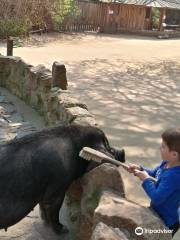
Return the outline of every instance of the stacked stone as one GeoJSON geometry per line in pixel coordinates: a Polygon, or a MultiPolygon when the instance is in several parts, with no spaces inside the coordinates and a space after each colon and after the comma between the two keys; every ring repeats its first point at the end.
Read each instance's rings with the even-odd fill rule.
{"type": "Polygon", "coordinates": [[[53,65],[53,76],[51,71],[47,69],[44,65],[39,65],[35,67],[31,65],[26,64],[21,58],[15,57],[10,57],[0,56],[0,86],[5,87],[11,91],[12,93],[20,98],[37,110],[44,118],[47,125],[53,125],[61,123],[67,124],[74,123],[96,125],[95,119],[93,118],[92,114],[89,113],[85,104],[83,104],[76,99],[71,92],[67,90],[67,82],[66,75],[65,66],[60,64],[56,62],[53,65]]]}

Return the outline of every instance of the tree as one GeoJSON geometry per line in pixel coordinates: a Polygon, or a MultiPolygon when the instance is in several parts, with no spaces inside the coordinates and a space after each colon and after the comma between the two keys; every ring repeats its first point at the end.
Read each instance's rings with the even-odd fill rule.
{"type": "Polygon", "coordinates": [[[68,20],[68,18],[73,17],[75,17],[79,15],[80,13],[80,11],[75,1],[73,0],[54,0],[54,4],[51,7],[51,14],[54,24],[54,28],[58,30],[61,23],[68,20]]]}

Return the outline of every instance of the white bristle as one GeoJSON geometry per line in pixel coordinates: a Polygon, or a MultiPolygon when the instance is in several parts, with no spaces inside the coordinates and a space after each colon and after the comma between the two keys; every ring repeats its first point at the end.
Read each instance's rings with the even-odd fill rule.
{"type": "Polygon", "coordinates": [[[102,160],[102,157],[97,156],[99,155],[100,152],[97,151],[93,149],[86,147],[85,147],[80,151],[79,156],[89,161],[92,160],[99,162],[103,161],[102,160]],[[98,152],[98,155],[97,154],[98,152]]]}

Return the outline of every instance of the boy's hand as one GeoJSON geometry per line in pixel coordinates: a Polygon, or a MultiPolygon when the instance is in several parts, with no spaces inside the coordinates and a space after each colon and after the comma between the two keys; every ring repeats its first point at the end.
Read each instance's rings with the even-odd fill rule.
{"type": "Polygon", "coordinates": [[[140,166],[135,164],[129,163],[128,165],[128,169],[125,169],[130,173],[134,173],[135,170],[139,170],[140,172],[140,166]]]}
{"type": "Polygon", "coordinates": [[[134,171],[134,175],[138,177],[139,179],[143,181],[147,178],[151,178],[151,176],[149,176],[149,175],[146,171],[142,171],[135,169],[134,171]]]}

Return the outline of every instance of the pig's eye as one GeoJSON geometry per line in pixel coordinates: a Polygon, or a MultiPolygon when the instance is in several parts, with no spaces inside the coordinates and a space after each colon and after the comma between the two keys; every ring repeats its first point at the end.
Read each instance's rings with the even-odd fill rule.
{"type": "Polygon", "coordinates": [[[111,147],[110,152],[114,154],[115,150],[114,152],[114,148],[113,150],[111,147]]]}

